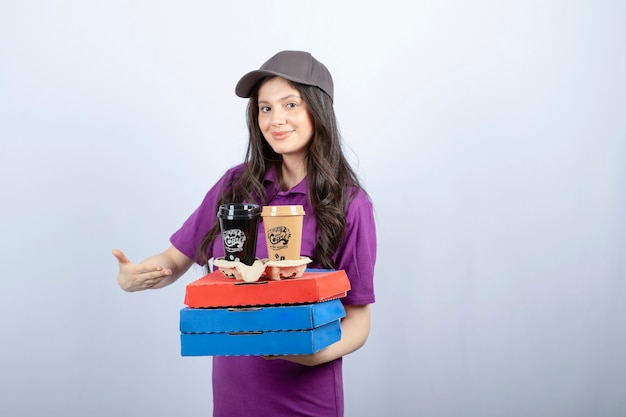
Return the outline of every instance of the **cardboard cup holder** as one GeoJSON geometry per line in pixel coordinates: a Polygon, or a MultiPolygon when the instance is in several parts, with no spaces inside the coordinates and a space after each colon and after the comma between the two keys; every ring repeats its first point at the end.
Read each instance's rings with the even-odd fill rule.
{"type": "Polygon", "coordinates": [[[259,280],[264,271],[265,267],[263,260],[257,258],[250,266],[238,261],[229,261],[223,258],[218,258],[214,260],[213,264],[218,267],[221,272],[228,278],[233,278],[247,282],[255,282],[259,280]]]}
{"type": "Polygon", "coordinates": [[[265,275],[272,280],[279,280],[287,278],[297,278],[302,276],[307,266],[311,261],[311,259],[307,257],[301,257],[297,260],[291,260],[273,261],[265,260],[265,275]]]}
{"type": "Polygon", "coordinates": [[[248,282],[256,282],[264,275],[270,279],[277,281],[282,279],[297,278],[302,276],[307,266],[312,260],[307,257],[302,256],[297,260],[270,261],[267,259],[257,259],[250,266],[238,261],[229,261],[223,258],[216,258],[213,263],[226,277],[248,282]]]}

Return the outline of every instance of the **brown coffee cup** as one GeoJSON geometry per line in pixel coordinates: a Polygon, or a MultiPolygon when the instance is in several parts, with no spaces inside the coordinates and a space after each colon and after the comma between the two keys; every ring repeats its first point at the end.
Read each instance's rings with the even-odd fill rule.
{"type": "Polygon", "coordinates": [[[264,206],[261,213],[263,220],[268,253],[268,260],[272,261],[293,260],[298,260],[301,256],[302,233],[304,210],[302,205],[286,205],[284,206],[264,206]]]}

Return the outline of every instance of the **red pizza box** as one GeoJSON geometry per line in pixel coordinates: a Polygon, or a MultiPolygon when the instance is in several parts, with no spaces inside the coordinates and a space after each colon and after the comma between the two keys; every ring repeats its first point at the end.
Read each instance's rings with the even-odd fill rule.
{"type": "Polygon", "coordinates": [[[258,282],[247,282],[226,277],[219,271],[215,271],[187,285],[184,304],[191,308],[203,308],[266,305],[281,305],[311,303],[345,297],[350,288],[350,283],[344,270],[307,270],[301,277],[285,279],[276,282],[263,276],[258,282]]]}

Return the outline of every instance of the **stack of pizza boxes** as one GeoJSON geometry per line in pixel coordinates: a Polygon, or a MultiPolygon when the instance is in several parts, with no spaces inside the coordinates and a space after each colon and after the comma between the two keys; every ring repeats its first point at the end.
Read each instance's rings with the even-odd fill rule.
{"type": "Polygon", "coordinates": [[[340,340],[341,336],[340,319],[346,315],[340,299],[346,295],[351,286],[344,270],[306,270],[300,277],[277,280],[273,280],[264,276],[254,283],[226,277],[221,271],[217,270],[187,285],[185,299],[185,307],[180,312],[181,350],[182,356],[286,355],[314,353],[340,340]]]}

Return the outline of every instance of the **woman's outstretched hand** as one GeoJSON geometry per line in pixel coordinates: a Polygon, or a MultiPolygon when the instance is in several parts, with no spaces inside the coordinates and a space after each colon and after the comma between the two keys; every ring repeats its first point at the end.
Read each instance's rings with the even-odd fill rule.
{"type": "Polygon", "coordinates": [[[117,280],[120,287],[125,291],[132,292],[154,288],[159,288],[163,286],[163,280],[168,281],[172,274],[172,270],[153,263],[147,262],[137,264],[130,262],[122,251],[116,249],[111,252],[119,262],[119,271],[117,275],[117,280]]]}

